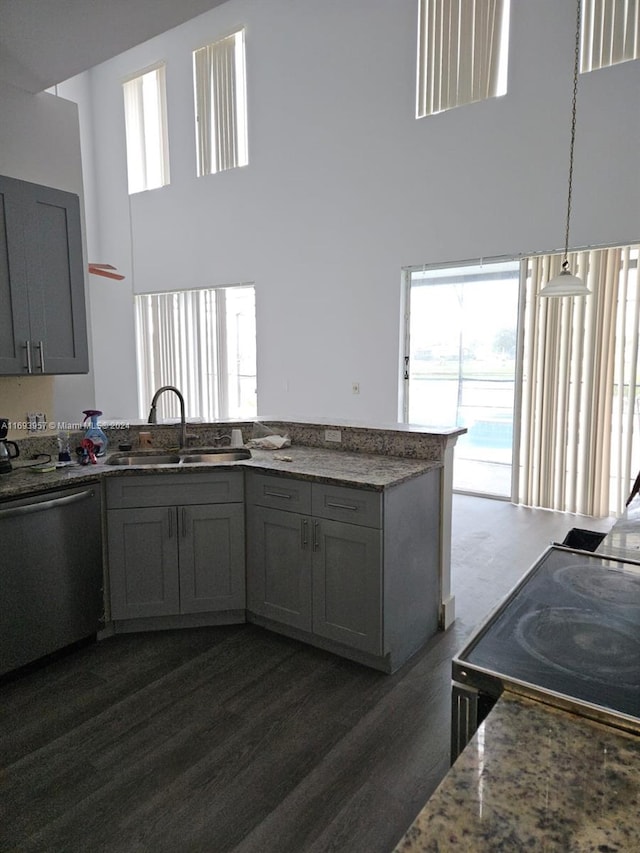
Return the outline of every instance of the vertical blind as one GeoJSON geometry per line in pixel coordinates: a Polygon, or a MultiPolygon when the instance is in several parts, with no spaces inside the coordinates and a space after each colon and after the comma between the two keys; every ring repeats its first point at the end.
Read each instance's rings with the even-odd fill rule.
{"type": "Polygon", "coordinates": [[[561,271],[562,255],[549,255],[528,259],[524,292],[521,380],[522,389],[519,441],[519,460],[514,491],[516,500],[527,505],[597,516],[621,512],[635,473],[633,436],[637,432],[636,409],[640,292],[638,272],[638,246],[579,252],[569,256],[570,266],[585,281],[592,292],[588,297],[539,299],[537,295],[546,282],[561,271]]]}
{"type": "Polygon", "coordinates": [[[506,66],[507,39],[503,39],[503,26],[508,19],[509,0],[419,0],[418,49],[417,116],[422,117],[454,107],[502,94],[501,73],[506,66]]]}
{"type": "MultiPolygon", "coordinates": [[[[155,390],[164,385],[175,385],[183,392],[188,416],[206,415],[209,421],[221,417],[217,389],[220,368],[216,328],[216,307],[215,290],[196,290],[161,294],[148,294],[135,297],[140,417],[146,417],[155,390]]],[[[180,417],[176,396],[164,394],[159,400],[159,417],[167,419],[180,417]]]]}
{"type": "Polygon", "coordinates": [[[169,168],[166,111],[165,67],[162,65],[123,83],[129,194],[164,186],[169,183],[169,168]]]}
{"type": "Polygon", "coordinates": [[[640,58],[640,0],[582,0],[583,8],[581,50],[581,72],[587,72],[629,60],[640,58]]]}
{"type": "Polygon", "coordinates": [[[246,138],[246,104],[244,70],[244,35],[242,30],[194,52],[194,78],[197,148],[197,167],[199,176],[210,174],[244,165],[248,162],[246,138]]]}
{"type": "MultiPolygon", "coordinates": [[[[256,376],[255,289],[252,284],[135,296],[136,336],[140,417],[146,418],[154,392],[163,385],[176,385],[183,392],[187,416],[211,422],[220,418],[252,416],[256,414],[256,376]]],[[[161,419],[173,419],[179,417],[178,403],[174,395],[161,395],[157,412],[161,419]]]]}

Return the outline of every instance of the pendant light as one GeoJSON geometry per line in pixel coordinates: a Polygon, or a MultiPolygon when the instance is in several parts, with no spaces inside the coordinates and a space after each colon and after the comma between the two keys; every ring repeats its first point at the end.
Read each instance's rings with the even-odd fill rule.
{"type": "Polygon", "coordinates": [[[555,297],[587,295],[591,292],[583,281],[571,273],[568,260],[570,217],[571,213],[572,186],[575,136],[576,130],[576,106],[579,69],[581,18],[581,0],[577,0],[577,13],[574,64],[572,112],[568,186],[567,212],[566,221],[564,259],[561,272],[547,283],[539,293],[539,297],[555,297]]]}

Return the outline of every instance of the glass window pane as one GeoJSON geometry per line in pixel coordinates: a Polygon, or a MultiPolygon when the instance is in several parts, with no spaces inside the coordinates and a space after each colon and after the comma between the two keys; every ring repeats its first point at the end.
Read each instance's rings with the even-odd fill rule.
{"type": "Polygon", "coordinates": [[[255,293],[253,287],[227,288],[226,296],[227,381],[229,417],[242,417],[255,416],[257,412],[256,379],[256,340],[255,317],[255,293]]]}
{"type": "Polygon", "coordinates": [[[408,422],[436,427],[464,426],[468,432],[458,440],[455,454],[454,489],[509,496],[511,483],[519,270],[519,262],[500,262],[411,272],[410,315],[410,356],[408,422]]]}
{"type": "MultiPolygon", "coordinates": [[[[146,417],[154,391],[163,385],[174,385],[183,392],[187,417],[208,422],[223,418],[240,418],[256,416],[257,411],[255,294],[253,286],[241,285],[225,288],[194,290],[136,296],[136,326],[140,407],[141,417],[146,417]]],[[[173,395],[162,395],[158,409],[158,418],[175,418],[179,415],[173,395]]]]}

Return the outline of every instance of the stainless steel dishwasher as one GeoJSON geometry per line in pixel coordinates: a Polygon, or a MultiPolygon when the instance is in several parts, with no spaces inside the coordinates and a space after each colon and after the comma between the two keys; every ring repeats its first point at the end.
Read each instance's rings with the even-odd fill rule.
{"type": "Polygon", "coordinates": [[[96,634],[100,627],[103,610],[102,586],[101,497],[99,484],[93,484],[71,489],[62,489],[27,498],[0,503],[0,675],[96,634]]]}

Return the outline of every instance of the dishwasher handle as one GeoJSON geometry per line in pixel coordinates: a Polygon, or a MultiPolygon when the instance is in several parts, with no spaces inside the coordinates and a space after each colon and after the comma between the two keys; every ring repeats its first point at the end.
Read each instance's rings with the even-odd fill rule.
{"type": "Polygon", "coordinates": [[[17,507],[5,509],[0,509],[0,519],[21,516],[62,506],[67,506],[84,500],[88,498],[93,497],[95,493],[93,489],[84,490],[84,491],[48,500],[41,501],[17,507]]]}

